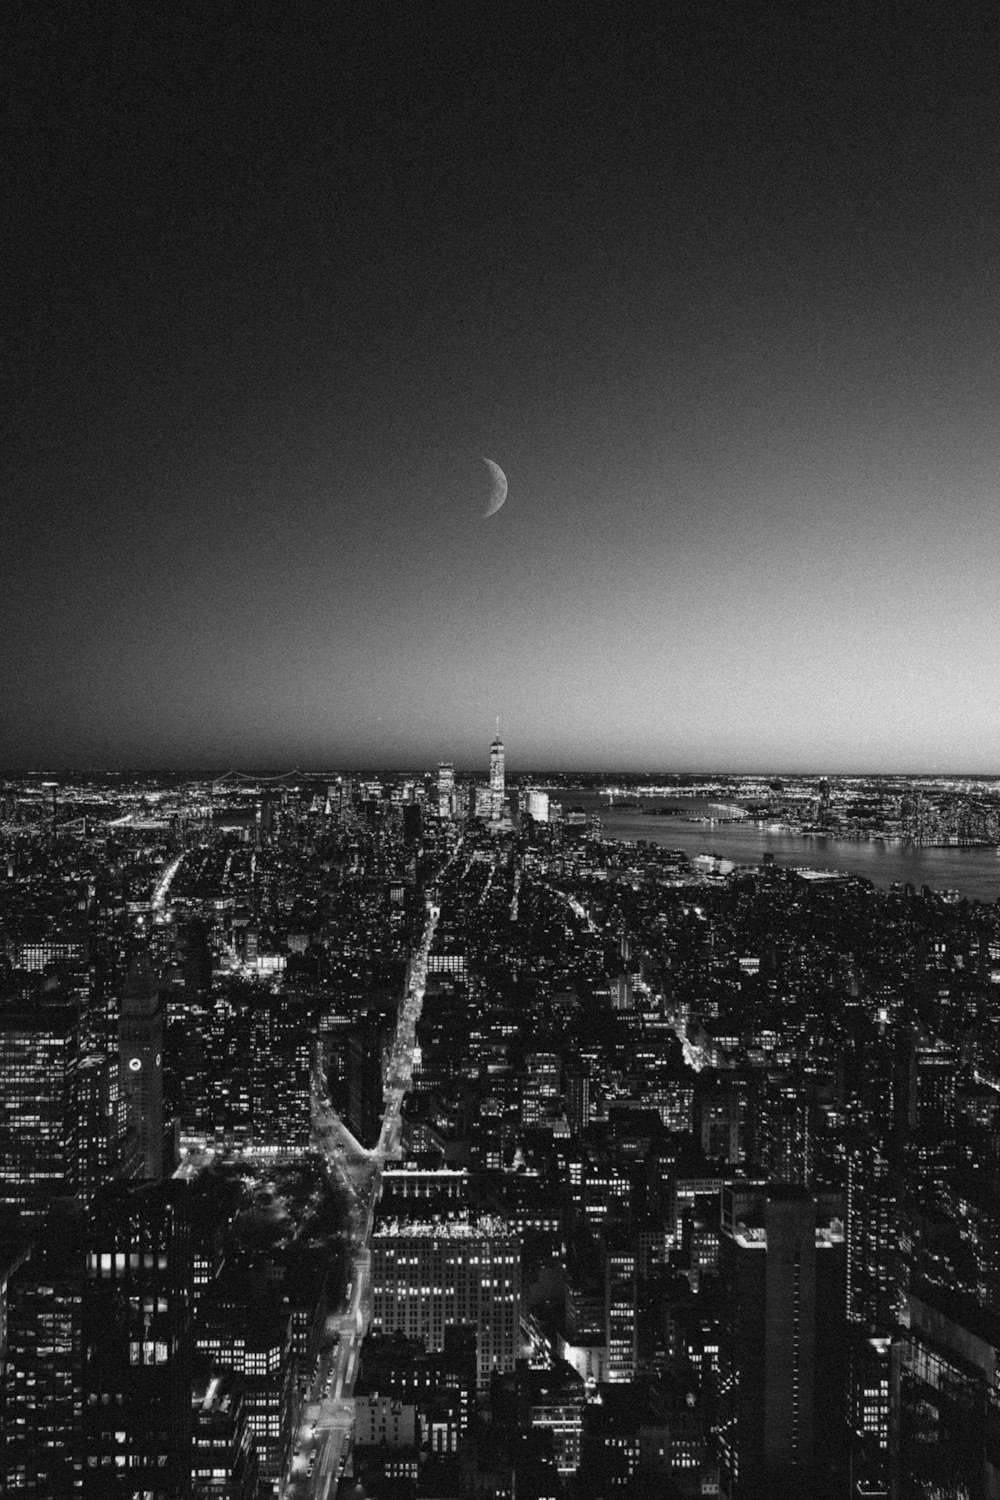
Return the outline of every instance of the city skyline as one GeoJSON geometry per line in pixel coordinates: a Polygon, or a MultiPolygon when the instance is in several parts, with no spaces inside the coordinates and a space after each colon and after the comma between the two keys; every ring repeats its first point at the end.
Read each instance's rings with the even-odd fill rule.
{"type": "Polygon", "coordinates": [[[0,802],[0,1312],[0,1483],[18,1492],[103,1499],[120,1487],[177,1500],[330,1500],[347,1494],[459,1499],[475,1487],[542,1500],[663,1499],[767,1500],[796,1488],[822,1500],[900,1500],[923,1493],[988,1494],[1000,1471],[989,1437],[1000,1336],[1000,1041],[994,1000],[1000,977],[1000,784],[776,778],[640,789],[613,807],[591,787],[579,800],[511,784],[497,735],[474,797],[449,761],[421,776],[68,781],[64,792],[8,778],[0,802]]]}
{"type": "Polygon", "coordinates": [[[187,6],[113,28],[88,9],[45,20],[23,7],[3,19],[13,73],[7,388],[11,416],[0,439],[5,518],[0,758],[5,767],[363,764],[478,760],[481,727],[499,712],[518,766],[876,770],[998,769],[990,643],[1000,628],[994,573],[1000,445],[996,408],[998,193],[990,104],[996,84],[988,24],[969,16],[658,9],[608,17],[334,15],[318,9],[221,20],[187,6]],[[503,508],[485,519],[487,453],[510,484],[503,508]]]}

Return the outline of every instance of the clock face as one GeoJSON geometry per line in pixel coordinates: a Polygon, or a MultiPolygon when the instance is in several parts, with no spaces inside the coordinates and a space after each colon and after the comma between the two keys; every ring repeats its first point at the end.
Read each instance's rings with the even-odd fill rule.
{"type": "Polygon", "coordinates": [[[141,1058],[133,1056],[129,1061],[128,1066],[132,1072],[137,1072],[142,1068],[141,1058]]]}

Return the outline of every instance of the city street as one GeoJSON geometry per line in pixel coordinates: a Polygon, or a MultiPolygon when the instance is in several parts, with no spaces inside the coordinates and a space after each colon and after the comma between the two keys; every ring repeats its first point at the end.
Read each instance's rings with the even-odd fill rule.
{"type": "Polygon", "coordinates": [[[330,1173],[345,1187],[350,1214],[351,1268],[342,1308],[329,1318],[318,1369],[312,1373],[306,1395],[287,1494],[295,1500],[334,1500],[349,1453],[354,1421],[353,1393],[363,1339],[370,1319],[370,1243],[384,1162],[401,1156],[401,1107],[412,1077],[415,1031],[425,993],[427,960],[439,916],[438,907],[429,906],[422,941],[411,962],[408,987],[402,1003],[386,1081],[385,1108],[378,1143],[372,1152],[361,1146],[330,1104],[318,1060],[313,1071],[313,1143],[325,1156],[330,1173]]]}

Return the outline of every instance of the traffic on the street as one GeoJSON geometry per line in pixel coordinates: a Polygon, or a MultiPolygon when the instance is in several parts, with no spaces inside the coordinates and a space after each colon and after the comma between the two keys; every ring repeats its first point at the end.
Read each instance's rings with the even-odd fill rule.
{"type": "Polygon", "coordinates": [[[349,1461],[354,1423],[353,1394],[363,1339],[370,1319],[370,1247],[374,1215],[381,1189],[381,1172],[385,1161],[401,1157],[401,1105],[411,1082],[416,1032],[425,990],[427,962],[440,910],[429,903],[422,939],[411,960],[407,989],[402,1001],[385,1086],[385,1107],[379,1138],[374,1150],[366,1150],[349,1131],[329,1101],[319,1058],[313,1069],[313,1144],[324,1156],[330,1174],[344,1187],[349,1214],[350,1266],[342,1307],[327,1320],[325,1339],[314,1370],[310,1371],[302,1405],[302,1415],[287,1494],[294,1500],[333,1500],[349,1461]]]}

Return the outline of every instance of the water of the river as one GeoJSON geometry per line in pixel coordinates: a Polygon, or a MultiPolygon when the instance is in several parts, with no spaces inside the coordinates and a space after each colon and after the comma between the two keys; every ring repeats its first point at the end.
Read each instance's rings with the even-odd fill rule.
{"type": "Polygon", "coordinates": [[[961,896],[992,902],[1000,896],[1000,854],[992,848],[924,848],[907,845],[851,841],[767,830],[750,823],[705,823],[693,821],[696,816],[711,816],[710,804],[692,799],[642,799],[639,808],[609,807],[607,797],[583,788],[552,788],[550,795],[567,809],[580,806],[601,816],[605,837],[630,841],[642,840],[685,852],[690,857],[709,852],[743,865],[760,864],[769,852],[777,865],[849,872],[882,887],[903,883],[959,892],[961,896]],[[656,816],[643,811],[668,806],[679,808],[678,816],[656,816]]]}

